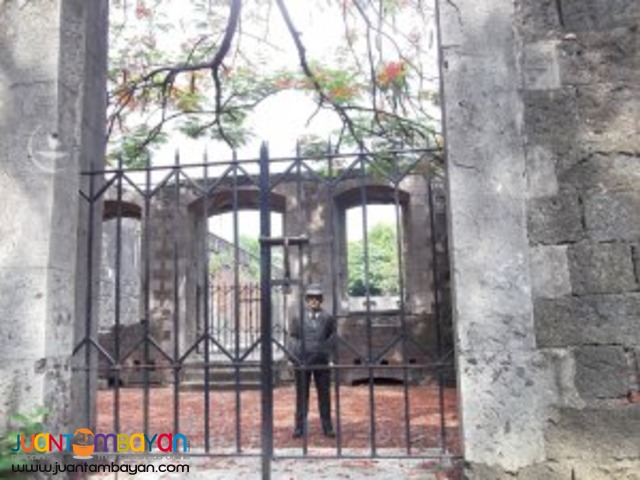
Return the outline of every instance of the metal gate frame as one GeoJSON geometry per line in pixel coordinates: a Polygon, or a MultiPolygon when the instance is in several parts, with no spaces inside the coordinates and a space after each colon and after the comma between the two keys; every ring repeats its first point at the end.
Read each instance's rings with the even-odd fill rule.
{"type": "MultiPolygon", "coordinates": [[[[430,149],[384,152],[380,166],[372,162],[378,152],[364,152],[341,154],[330,151],[318,157],[270,158],[267,146],[263,144],[258,162],[259,170],[255,184],[258,188],[260,220],[260,349],[261,389],[261,458],[263,479],[271,478],[271,464],[274,457],[274,368],[273,307],[271,297],[274,286],[271,249],[275,244],[301,247],[309,240],[302,236],[273,238],[271,234],[271,197],[273,186],[270,168],[277,161],[292,162],[288,171],[307,169],[316,180],[338,183],[346,177],[333,168],[333,162],[340,157],[353,159],[347,170],[376,171],[394,185],[394,205],[399,208],[398,187],[400,180],[414,168],[427,168],[421,172],[429,177],[428,201],[431,244],[424,246],[430,249],[437,342],[437,356],[430,365],[402,364],[394,367],[403,370],[406,381],[409,369],[428,368],[436,375],[439,390],[440,424],[437,451],[422,455],[411,452],[409,410],[406,410],[406,429],[407,454],[396,456],[380,455],[376,448],[374,382],[373,371],[382,367],[371,349],[372,329],[370,305],[366,307],[369,354],[361,368],[368,369],[371,407],[369,413],[371,452],[363,456],[344,455],[340,441],[339,381],[334,382],[338,404],[334,409],[338,425],[336,453],[325,458],[428,458],[447,461],[458,459],[460,454],[449,452],[444,398],[445,376],[454,370],[453,353],[446,343],[445,320],[451,321],[445,311],[448,307],[439,284],[448,275],[448,266],[440,265],[447,256],[446,241],[438,245],[436,208],[442,201],[442,192],[432,189],[432,178],[440,151],[430,149]],[[312,172],[306,161],[327,161],[328,173],[326,179],[312,172]],[[408,167],[397,162],[403,154],[415,158],[408,167]]],[[[228,165],[234,188],[238,187],[238,171],[249,176],[243,166],[256,160],[238,160],[235,154],[232,161],[226,162],[210,162],[206,156],[200,164],[181,164],[178,155],[173,166],[152,166],[149,160],[144,168],[125,169],[121,161],[116,168],[82,173],[88,180],[88,192],[79,191],[88,206],[87,265],[90,280],[96,276],[96,250],[99,244],[99,217],[106,191],[115,189],[116,249],[115,286],[115,332],[120,328],[121,220],[130,214],[124,201],[126,184],[142,197],[143,247],[145,254],[142,288],[144,319],[150,319],[151,274],[149,254],[151,201],[161,187],[173,189],[176,198],[180,198],[183,182],[198,185],[183,172],[187,169],[203,168],[203,218],[208,218],[207,201],[220,179],[208,178],[208,167],[228,165]],[[169,172],[157,186],[152,183],[151,173],[164,170],[169,172]],[[129,178],[132,171],[144,175],[144,187],[139,187],[129,178]]],[[[174,308],[172,327],[175,336],[173,352],[168,352],[154,336],[149,321],[143,322],[142,336],[133,348],[123,353],[117,336],[111,351],[97,339],[96,287],[93,280],[87,282],[84,334],[72,352],[77,355],[84,349],[84,370],[93,374],[85,376],[85,410],[90,413],[95,377],[99,368],[98,357],[104,359],[115,376],[114,393],[114,429],[120,431],[120,378],[127,360],[136,348],[142,347],[144,360],[138,367],[141,371],[143,388],[143,420],[145,432],[149,429],[149,397],[152,348],[165,359],[173,375],[174,389],[174,430],[179,431],[180,416],[179,412],[180,372],[186,359],[202,341],[205,353],[204,374],[205,456],[217,456],[210,448],[209,420],[210,416],[210,344],[217,341],[209,332],[209,322],[205,320],[205,333],[184,353],[178,344],[182,321],[178,309],[174,308]]],[[[238,382],[242,359],[236,350],[236,356],[230,355],[236,375],[236,416],[241,415],[238,382]]],[[[180,300],[177,288],[177,246],[174,250],[174,283],[173,300],[177,305],[180,300]]],[[[237,456],[248,456],[241,452],[239,419],[236,419],[237,456]]],[[[352,365],[332,365],[330,369],[336,377],[343,369],[357,368],[352,365]]],[[[407,342],[404,314],[402,312],[402,348],[407,342]]],[[[307,439],[305,435],[301,455],[292,458],[307,458],[307,439]]],[[[401,312],[405,311],[401,271],[400,276],[401,312]]],[[[405,402],[408,409],[408,380],[403,385],[405,402]]],[[[234,189],[232,209],[238,209],[237,193],[234,189]]],[[[206,320],[208,295],[204,295],[204,314],[206,320]]],[[[365,273],[370,263],[365,248],[365,273]]],[[[363,186],[361,194],[365,205],[367,193],[363,186]]],[[[87,425],[95,425],[95,418],[87,418],[87,425]]],[[[398,234],[398,253],[403,248],[398,234]]],[[[333,278],[334,297],[338,287],[333,278]]],[[[204,283],[207,288],[208,278],[205,273],[204,283]]]]}

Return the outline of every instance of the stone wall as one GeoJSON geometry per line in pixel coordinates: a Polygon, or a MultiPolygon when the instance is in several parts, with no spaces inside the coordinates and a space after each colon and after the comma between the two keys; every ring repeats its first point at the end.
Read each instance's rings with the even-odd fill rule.
{"type": "Polygon", "coordinates": [[[632,478],[640,478],[640,418],[638,357],[640,342],[640,285],[636,251],[640,236],[640,4],[636,1],[564,0],[555,4],[521,0],[515,22],[522,46],[522,95],[524,103],[524,134],[529,196],[527,208],[537,346],[550,360],[557,394],[545,427],[547,460],[561,466],[555,475],[561,478],[563,470],[573,469],[577,479],[632,478]]]}
{"type": "Polygon", "coordinates": [[[640,219],[640,88],[640,3],[634,0],[607,1],[603,0],[465,0],[441,3],[442,60],[448,157],[454,310],[463,437],[468,478],[627,479],[640,477],[640,406],[638,402],[638,344],[640,340],[640,306],[637,251],[640,219]]]}

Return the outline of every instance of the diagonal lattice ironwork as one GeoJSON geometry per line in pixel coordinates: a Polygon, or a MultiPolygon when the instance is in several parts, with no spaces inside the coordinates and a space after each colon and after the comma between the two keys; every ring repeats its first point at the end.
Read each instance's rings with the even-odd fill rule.
{"type": "Polygon", "coordinates": [[[182,163],[178,154],[173,165],[126,169],[121,164],[114,170],[84,173],[82,197],[89,234],[86,263],[94,281],[88,281],[84,334],[75,342],[74,355],[87,363],[86,369],[102,376],[105,369],[114,372],[112,428],[122,426],[124,387],[139,388],[141,424],[147,430],[157,421],[151,411],[156,390],[171,390],[171,411],[166,418],[174,432],[188,425],[199,430],[201,455],[258,455],[268,464],[275,455],[311,457],[315,440],[310,431],[296,444],[282,444],[278,436],[277,396],[283,388],[294,388],[290,372],[314,370],[320,366],[331,371],[333,413],[337,437],[326,442],[330,457],[351,456],[353,424],[348,416],[354,389],[367,400],[358,407],[365,419],[356,434],[367,443],[354,456],[377,458],[389,454],[385,426],[379,422],[386,405],[377,397],[391,387],[400,399],[394,421],[400,422],[400,446],[393,454],[403,458],[444,458],[450,456],[450,432],[456,430],[446,421],[445,398],[451,389],[449,377],[454,365],[448,303],[448,273],[442,179],[440,152],[432,150],[364,151],[272,158],[264,147],[256,160],[222,160],[182,163]],[[327,311],[337,320],[332,364],[307,363],[288,344],[292,320],[305,314],[304,289],[311,282],[324,286],[327,311]],[[398,303],[384,310],[374,304],[375,261],[377,253],[370,239],[377,205],[386,205],[392,213],[398,303]],[[94,298],[98,295],[123,295],[122,271],[127,268],[122,255],[126,245],[121,220],[127,216],[138,218],[141,235],[137,248],[139,276],[138,309],[132,316],[117,302],[109,319],[115,327],[110,345],[94,298]],[[348,290],[349,252],[347,210],[359,207],[364,291],[357,312],[348,290]],[[101,241],[98,225],[109,201],[109,220],[117,222],[112,286],[101,293],[95,277],[105,265],[98,255],[101,241]],[[429,384],[437,394],[433,434],[416,433],[418,413],[410,392],[418,384],[429,384]],[[250,269],[238,238],[244,222],[239,212],[253,208],[260,212],[260,251],[250,269]],[[231,217],[226,247],[212,250],[207,229],[210,217],[229,213],[231,217]],[[248,408],[260,413],[258,450],[248,451],[251,434],[246,432],[248,408]],[[185,394],[192,391],[203,407],[195,428],[186,412],[193,408],[193,399],[185,394]],[[229,420],[231,440],[221,447],[217,422],[229,420]],[[269,217],[274,212],[282,215],[283,231],[273,236],[269,217]],[[246,277],[258,263],[260,294],[252,295],[249,285],[259,279],[246,277]],[[260,408],[248,407],[245,389],[257,389],[260,408]],[[231,408],[220,418],[216,407],[224,394],[231,398],[231,408]],[[223,285],[231,285],[218,307],[215,296],[223,285]],[[213,271],[211,266],[225,254],[220,271],[213,271]],[[118,333],[134,325],[140,333],[118,333]],[[140,374],[129,377],[120,373],[125,368],[140,374]],[[131,377],[135,385],[119,385],[131,377]]]}

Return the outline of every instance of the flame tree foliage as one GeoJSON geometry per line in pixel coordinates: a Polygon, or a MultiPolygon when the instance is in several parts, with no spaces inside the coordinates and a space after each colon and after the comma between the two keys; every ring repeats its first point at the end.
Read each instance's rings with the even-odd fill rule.
{"type": "MultiPolygon", "coordinates": [[[[260,103],[284,91],[293,90],[306,93],[312,101],[307,121],[327,112],[337,119],[332,148],[379,149],[439,144],[438,82],[433,0],[191,0],[187,2],[167,0],[112,0],[111,5],[108,130],[110,159],[120,154],[129,165],[139,163],[154,148],[166,141],[171,133],[177,131],[192,138],[209,138],[237,148],[251,140],[250,115],[260,103]],[[310,18],[316,18],[315,26],[309,23],[310,18]]],[[[325,151],[327,140],[311,136],[304,145],[307,152],[325,151]]]]}

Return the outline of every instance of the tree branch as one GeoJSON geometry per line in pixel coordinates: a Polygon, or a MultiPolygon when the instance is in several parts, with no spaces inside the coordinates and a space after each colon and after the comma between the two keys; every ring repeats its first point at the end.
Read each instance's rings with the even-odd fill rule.
{"type": "Polygon", "coordinates": [[[288,10],[283,0],[275,0],[296,47],[301,67],[305,75],[311,82],[319,96],[321,103],[326,103],[331,105],[348,129],[358,145],[359,149],[365,150],[366,146],[358,133],[352,120],[342,107],[342,106],[328,97],[322,88],[313,72],[310,69],[306,56],[306,49],[300,38],[300,34],[297,30],[292,20],[288,10]]]}
{"type": "MultiPolygon", "coordinates": [[[[238,27],[242,5],[242,0],[231,0],[231,6],[230,13],[222,42],[211,63],[211,67],[213,79],[215,86],[215,108],[218,112],[217,119],[219,120],[222,107],[222,87],[220,79],[220,68],[224,59],[230,50],[233,39],[238,27]]],[[[221,122],[217,121],[218,130],[222,138],[226,141],[229,146],[233,146],[233,144],[224,131],[221,122]]]]}

